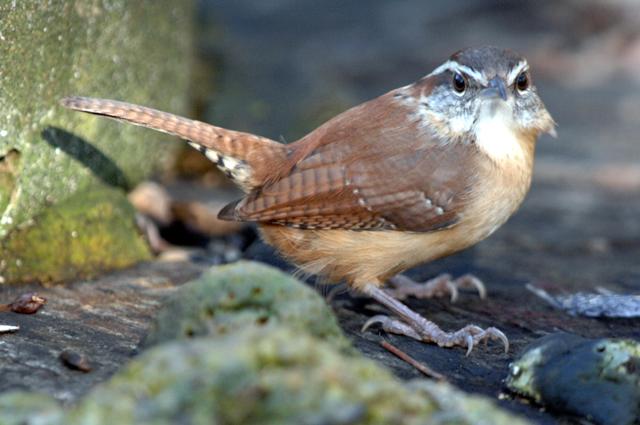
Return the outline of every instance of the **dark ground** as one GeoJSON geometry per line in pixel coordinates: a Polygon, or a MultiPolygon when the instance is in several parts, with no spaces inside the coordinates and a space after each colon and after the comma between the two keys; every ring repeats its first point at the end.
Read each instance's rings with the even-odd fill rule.
{"type": "MultiPolygon", "coordinates": [[[[462,349],[445,349],[382,333],[376,328],[362,335],[359,330],[366,318],[379,312],[368,300],[341,295],[332,303],[347,334],[366,355],[383,362],[402,378],[420,377],[419,373],[378,346],[383,338],[440,372],[462,390],[498,397],[510,362],[530,341],[560,330],[588,337],[630,337],[640,341],[640,320],[575,318],[555,310],[523,288],[530,281],[553,293],[591,291],[598,285],[623,293],[640,293],[640,161],[639,81],[635,70],[640,63],[640,32],[633,3],[498,1],[443,2],[385,1],[355,2],[298,0],[233,2],[229,0],[202,2],[198,80],[215,95],[215,104],[206,96],[196,96],[196,116],[219,125],[254,131],[275,138],[295,139],[333,113],[422,76],[454,50],[472,44],[496,44],[515,48],[528,55],[541,95],[558,124],[558,140],[542,139],[531,193],[518,213],[488,240],[467,251],[411,271],[411,277],[425,279],[446,271],[457,276],[471,271],[485,281],[490,297],[482,302],[474,293],[463,293],[455,305],[446,300],[408,300],[410,306],[449,331],[470,323],[501,328],[509,337],[512,349],[505,355],[496,344],[477,347],[468,359],[462,349]],[[222,72],[210,75],[211,65],[222,72]]],[[[152,263],[104,277],[90,284],[79,283],[39,290],[51,301],[35,316],[0,314],[0,324],[20,324],[22,330],[9,338],[0,336],[0,391],[18,388],[40,389],[69,402],[112,373],[134,354],[161,300],[176,285],[196,276],[205,265],[190,263],[152,263]],[[71,373],[56,360],[63,347],[86,351],[95,366],[91,374],[71,373]]],[[[498,403],[539,423],[579,423],[516,399],[506,398],[498,403]]],[[[283,266],[264,245],[253,244],[244,255],[283,266]]],[[[26,288],[0,286],[0,299],[9,301],[26,288]]]]}

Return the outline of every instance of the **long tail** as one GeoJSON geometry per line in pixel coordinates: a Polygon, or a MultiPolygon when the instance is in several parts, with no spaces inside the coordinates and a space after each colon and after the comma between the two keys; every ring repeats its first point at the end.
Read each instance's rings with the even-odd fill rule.
{"type": "Polygon", "coordinates": [[[174,135],[186,140],[195,148],[216,164],[227,176],[247,191],[262,185],[268,177],[269,170],[273,170],[274,165],[286,162],[287,146],[270,139],[251,134],[230,130],[149,108],[129,103],[112,100],[73,96],[62,99],[61,104],[65,107],[75,110],[103,116],[124,121],[174,135]]]}

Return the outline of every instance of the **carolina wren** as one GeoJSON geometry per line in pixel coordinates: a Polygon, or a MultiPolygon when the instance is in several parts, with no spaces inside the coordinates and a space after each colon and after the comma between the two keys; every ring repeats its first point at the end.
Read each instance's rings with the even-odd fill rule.
{"type": "MultiPolygon", "coordinates": [[[[296,142],[285,145],[260,136],[229,130],[130,103],[72,96],[61,101],[68,108],[114,118],[179,136],[203,153],[246,192],[245,197],[226,206],[219,214],[221,219],[258,222],[263,238],[303,271],[321,276],[332,282],[346,281],[350,287],[376,299],[397,317],[375,316],[364,327],[379,322],[384,330],[449,347],[458,345],[467,347],[467,355],[481,340],[500,339],[508,350],[508,340],[500,330],[472,325],[447,333],[397,300],[402,291],[381,289],[385,281],[406,282],[407,277],[390,278],[406,269],[462,250],[489,236],[515,212],[530,187],[536,138],[543,132],[554,134],[554,122],[533,86],[527,61],[514,51],[490,47],[463,49],[417,82],[394,90],[340,114],[296,142]]],[[[422,293],[428,296],[466,284],[475,284],[483,295],[483,286],[469,276],[452,282],[446,278],[432,282],[422,293]]]]}

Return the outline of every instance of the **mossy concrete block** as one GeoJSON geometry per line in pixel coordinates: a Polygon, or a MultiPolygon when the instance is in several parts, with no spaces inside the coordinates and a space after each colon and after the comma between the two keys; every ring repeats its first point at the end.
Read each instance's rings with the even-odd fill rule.
{"type": "Polygon", "coordinates": [[[632,340],[598,339],[589,339],[565,333],[556,333],[540,339],[525,349],[523,354],[510,366],[510,373],[506,381],[507,386],[513,391],[533,399],[551,409],[577,415],[599,424],[614,425],[630,425],[636,423],[640,415],[640,343],[632,340]]]}
{"type": "Polygon", "coordinates": [[[255,262],[242,261],[233,264],[212,268],[197,280],[181,286],[160,312],[145,342],[147,346],[176,339],[183,339],[207,335],[217,336],[235,332],[248,327],[269,328],[283,325],[306,332],[319,338],[331,341],[335,346],[350,351],[350,345],[342,333],[335,317],[325,301],[313,290],[289,275],[273,267],[255,262]]]}
{"type": "MultiPolygon", "coordinates": [[[[2,88],[0,99],[0,239],[20,228],[44,226],[38,219],[53,205],[62,208],[65,201],[79,193],[88,193],[102,185],[127,189],[165,164],[176,145],[161,135],[64,110],[57,104],[60,98],[73,94],[122,99],[184,113],[189,74],[191,1],[147,0],[133,2],[124,0],[84,0],[43,2],[26,0],[0,2],[0,57],[0,84],[2,88]]],[[[37,248],[44,255],[60,255],[60,244],[52,233],[48,250],[37,248]]],[[[87,266],[94,261],[109,265],[110,257],[87,255],[87,266]]],[[[2,258],[11,262],[23,256],[24,252],[5,251],[2,258]]],[[[124,258],[116,258],[113,265],[123,264],[124,258]]],[[[128,263],[138,261],[141,257],[130,257],[128,263]]],[[[92,231],[78,228],[78,232],[92,231]]]]}

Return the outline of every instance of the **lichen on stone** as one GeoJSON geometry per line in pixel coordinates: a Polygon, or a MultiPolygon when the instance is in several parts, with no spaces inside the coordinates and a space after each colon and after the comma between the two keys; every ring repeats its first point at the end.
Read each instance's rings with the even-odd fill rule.
{"type": "Polygon", "coordinates": [[[326,303],[315,291],[280,270],[259,263],[242,261],[233,264],[212,268],[197,280],[182,286],[159,313],[146,340],[147,346],[171,340],[189,338],[207,335],[217,336],[235,332],[240,329],[254,326],[262,329],[279,326],[285,324],[292,329],[300,329],[322,339],[331,340],[333,344],[344,349],[349,349],[350,345],[344,337],[337,323],[335,316],[326,303]]]}
{"type": "Polygon", "coordinates": [[[63,424],[63,410],[53,397],[43,394],[18,391],[10,391],[0,395],[0,425],[59,425],[63,424]]]}
{"type": "MultiPolygon", "coordinates": [[[[0,82],[3,94],[0,98],[0,239],[40,224],[39,218],[53,207],[61,212],[67,200],[81,193],[89,193],[106,185],[124,190],[164,166],[178,144],[161,135],[65,110],[58,103],[61,97],[76,95],[116,98],[145,104],[179,113],[184,111],[189,79],[188,65],[192,1],[177,1],[74,0],[65,2],[0,1],[1,28],[0,35],[0,82]]],[[[48,257],[63,255],[55,238],[66,239],[65,233],[56,234],[54,229],[33,229],[51,237],[40,246],[5,244],[2,259],[8,264],[39,252],[43,263],[56,267],[63,263],[50,262],[48,257]]],[[[116,268],[124,263],[122,258],[109,259],[110,252],[100,253],[89,246],[82,260],[86,268],[116,268]]],[[[67,274],[63,270],[40,267],[28,276],[35,280],[47,280],[52,276],[67,274]]],[[[120,233],[122,245],[136,237],[135,233],[120,233]]],[[[20,281],[20,274],[6,274],[4,282],[20,281]]],[[[76,228],[79,233],[96,232],[107,228],[76,228]]],[[[147,257],[143,256],[132,256],[127,264],[147,257]]],[[[94,207],[87,201],[87,213],[94,207]]],[[[77,256],[69,262],[75,263],[81,258],[77,256]]]]}
{"type": "Polygon", "coordinates": [[[52,206],[39,215],[32,218],[32,225],[14,229],[0,243],[0,275],[9,282],[22,281],[38,281],[45,282],[93,276],[101,271],[128,266],[137,261],[150,258],[150,253],[145,241],[136,229],[133,217],[134,211],[123,192],[106,186],[101,187],[96,185],[91,190],[79,192],[62,202],[52,206]]]}

